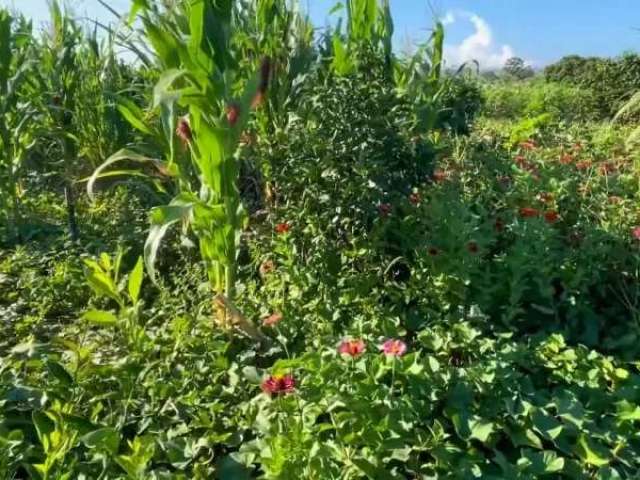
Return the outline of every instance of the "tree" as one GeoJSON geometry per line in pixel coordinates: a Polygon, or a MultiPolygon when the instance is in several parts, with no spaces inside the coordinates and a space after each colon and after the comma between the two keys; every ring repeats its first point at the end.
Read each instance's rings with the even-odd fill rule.
{"type": "Polygon", "coordinates": [[[519,57],[511,57],[506,61],[503,69],[505,73],[519,80],[523,80],[527,78],[534,76],[535,72],[531,66],[527,65],[523,59],[519,57]]]}

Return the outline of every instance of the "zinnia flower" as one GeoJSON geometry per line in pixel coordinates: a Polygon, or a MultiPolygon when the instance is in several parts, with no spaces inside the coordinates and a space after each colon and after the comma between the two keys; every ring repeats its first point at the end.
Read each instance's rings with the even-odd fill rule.
{"type": "Polygon", "coordinates": [[[573,157],[571,154],[563,154],[560,158],[560,163],[565,165],[568,164],[572,163],[574,158],[573,157]]]}
{"type": "Polygon", "coordinates": [[[519,213],[522,218],[531,218],[536,217],[539,215],[539,211],[537,209],[529,207],[522,207],[524,208],[520,208],[519,213]]]}
{"type": "Polygon", "coordinates": [[[235,126],[239,118],[240,114],[240,108],[239,103],[233,102],[226,106],[226,112],[227,120],[231,127],[235,126]]]}
{"type": "Polygon", "coordinates": [[[387,217],[391,214],[392,208],[392,206],[388,203],[382,203],[378,206],[378,210],[381,217],[387,217]]]}
{"type": "Polygon", "coordinates": [[[439,183],[445,181],[448,177],[448,173],[445,171],[438,169],[439,170],[435,170],[432,176],[432,177],[434,181],[439,183]]]}
{"type": "Polygon", "coordinates": [[[295,390],[296,384],[295,379],[290,375],[271,375],[262,382],[261,387],[264,392],[270,395],[286,394],[291,393],[295,390]]]}
{"type": "Polygon", "coordinates": [[[176,134],[180,139],[185,146],[192,141],[192,133],[189,122],[186,117],[182,117],[178,120],[176,130],[176,134]]]}
{"type": "Polygon", "coordinates": [[[536,147],[534,140],[530,139],[529,140],[522,142],[519,145],[522,149],[527,150],[534,150],[536,147]]]}
{"type": "Polygon", "coordinates": [[[416,205],[416,206],[420,204],[422,200],[420,194],[416,192],[409,194],[409,202],[414,205],[416,205]]]}
{"type": "Polygon", "coordinates": [[[262,262],[259,268],[259,272],[261,277],[264,277],[275,270],[275,265],[273,261],[271,260],[264,260],[266,261],[262,262]]]}
{"type": "Polygon", "coordinates": [[[291,228],[290,224],[285,222],[281,222],[276,225],[275,228],[276,233],[280,234],[284,234],[289,232],[291,228]]]}
{"type": "Polygon", "coordinates": [[[383,343],[380,347],[383,353],[387,356],[398,357],[402,356],[406,353],[407,347],[406,343],[401,340],[397,339],[389,339],[383,343]]]}
{"type": "Polygon", "coordinates": [[[283,317],[282,313],[278,312],[274,312],[269,316],[263,319],[263,325],[266,326],[270,327],[274,326],[281,321],[283,317]]]}
{"type": "Polygon", "coordinates": [[[355,358],[363,354],[365,350],[365,342],[361,339],[357,339],[353,340],[343,340],[340,344],[338,348],[338,352],[344,355],[348,355],[355,358]]]}
{"type": "Polygon", "coordinates": [[[633,236],[635,240],[640,240],[640,226],[637,226],[632,229],[632,236],[633,236]]]}
{"type": "Polygon", "coordinates": [[[545,221],[550,224],[552,224],[558,221],[560,217],[558,213],[558,212],[551,210],[550,211],[546,211],[544,214],[545,221]]]}

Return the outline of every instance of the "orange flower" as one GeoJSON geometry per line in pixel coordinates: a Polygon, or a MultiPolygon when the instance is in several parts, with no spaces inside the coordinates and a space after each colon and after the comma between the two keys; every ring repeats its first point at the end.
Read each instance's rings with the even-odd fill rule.
{"type": "Polygon", "coordinates": [[[276,224],[275,229],[276,233],[280,234],[284,234],[289,232],[291,228],[291,224],[284,222],[276,224]]]}
{"type": "Polygon", "coordinates": [[[283,316],[280,312],[274,312],[269,316],[263,319],[263,325],[269,327],[275,326],[277,324],[282,320],[283,316]]]}

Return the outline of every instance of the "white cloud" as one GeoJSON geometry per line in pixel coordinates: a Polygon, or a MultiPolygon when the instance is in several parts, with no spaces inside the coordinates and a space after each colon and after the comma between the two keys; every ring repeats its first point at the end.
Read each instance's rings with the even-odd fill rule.
{"type": "Polygon", "coordinates": [[[455,67],[459,66],[466,62],[477,61],[481,69],[486,70],[501,68],[508,58],[515,56],[515,53],[512,47],[508,45],[496,45],[494,42],[492,29],[486,21],[476,14],[470,12],[462,11],[451,12],[450,10],[442,20],[444,25],[449,25],[461,18],[470,22],[473,26],[475,30],[472,34],[467,37],[458,45],[452,45],[446,44],[444,47],[444,54],[446,63],[450,66],[455,67]]]}

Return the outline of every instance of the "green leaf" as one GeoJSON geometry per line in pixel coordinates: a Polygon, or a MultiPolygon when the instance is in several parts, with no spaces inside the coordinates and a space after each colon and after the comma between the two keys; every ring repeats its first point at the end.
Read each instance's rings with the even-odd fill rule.
{"type": "Polygon", "coordinates": [[[106,451],[112,454],[117,454],[120,443],[120,434],[115,429],[108,427],[104,427],[91,432],[81,437],[81,440],[87,448],[106,451]]]}
{"type": "Polygon", "coordinates": [[[74,382],[72,377],[67,371],[60,363],[52,361],[48,361],[47,364],[47,368],[52,375],[65,386],[71,386],[74,382]]]}
{"type": "Polygon", "coordinates": [[[119,98],[117,106],[118,110],[129,124],[138,130],[149,135],[153,135],[152,130],[144,123],[144,113],[135,103],[128,99],[124,98],[119,98]]]}
{"type": "Polygon", "coordinates": [[[90,310],[84,313],[83,318],[85,320],[91,324],[104,327],[109,327],[117,325],[118,321],[116,316],[112,313],[107,311],[97,310],[90,310]]]}
{"type": "Polygon", "coordinates": [[[582,459],[585,464],[598,467],[604,466],[608,464],[610,460],[605,456],[607,455],[604,448],[591,444],[586,435],[581,434],[578,440],[578,443],[576,447],[576,454],[582,459]]]}
{"type": "Polygon", "coordinates": [[[474,419],[469,422],[469,425],[471,432],[470,438],[474,438],[478,440],[483,443],[486,443],[489,437],[494,430],[494,424],[490,422],[480,419],[474,419]]]}
{"type": "Polygon", "coordinates": [[[144,265],[143,258],[139,257],[137,262],[134,268],[129,275],[128,284],[128,290],[131,300],[135,303],[138,301],[142,283],[143,279],[144,265]]]}

